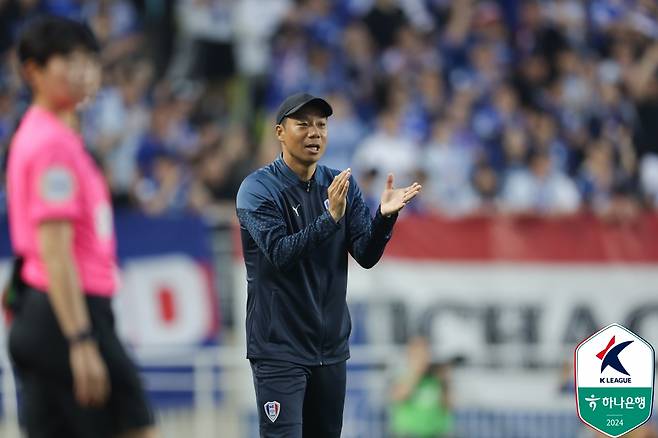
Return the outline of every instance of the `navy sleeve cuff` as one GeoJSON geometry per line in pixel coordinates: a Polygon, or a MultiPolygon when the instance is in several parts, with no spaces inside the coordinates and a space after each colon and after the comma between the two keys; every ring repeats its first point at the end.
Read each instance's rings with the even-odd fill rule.
{"type": "Polygon", "coordinates": [[[398,217],[398,213],[397,212],[389,216],[385,216],[381,214],[381,206],[378,206],[375,216],[373,220],[373,229],[375,230],[375,234],[381,235],[382,234],[384,235],[386,240],[388,240],[391,238],[393,227],[398,217]]]}
{"type": "Polygon", "coordinates": [[[335,221],[333,217],[328,210],[325,210],[325,211],[321,217],[322,228],[325,229],[325,228],[324,224],[328,224],[325,226],[329,227],[329,230],[333,231],[338,229],[341,227],[340,222],[343,220],[344,216],[339,221],[335,221]]]}
{"type": "Polygon", "coordinates": [[[398,213],[397,212],[387,216],[384,216],[381,212],[381,205],[379,205],[376,210],[375,219],[375,220],[379,220],[384,222],[387,223],[394,224],[397,219],[398,215],[398,213]]]}

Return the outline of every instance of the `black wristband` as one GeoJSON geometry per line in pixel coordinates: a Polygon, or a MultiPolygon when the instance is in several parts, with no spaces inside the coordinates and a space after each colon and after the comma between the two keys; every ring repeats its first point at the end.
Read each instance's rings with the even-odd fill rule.
{"type": "Polygon", "coordinates": [[[67,339],[69,346],[72,346],[79,343],[94,339],[92,329],[85,329],[73,335],[68,337],[67,339]]]}

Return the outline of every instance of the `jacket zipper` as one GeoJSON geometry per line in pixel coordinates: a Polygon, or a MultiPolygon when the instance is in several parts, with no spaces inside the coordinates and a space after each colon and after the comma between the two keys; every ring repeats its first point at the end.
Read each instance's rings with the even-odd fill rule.
{"type": "Polygon", "coordinates": [[[319,363],[321,367],[323,364],[323,355],[324,333],[324,320],[323,303],[322,294],[320,294],[320,320],[321,324],[320,337],[320,359],[319,363]]]}
{"type": "MultiPolygon", "coordinates": [[[[323,299],[323,295],[321,290],[319,297],[320,304],[319,302],[320,310],[320,320],[321,326],[320,335],[320,366],[322,366],[324,361],[323,357],[324,331],[324,316],[323,299]]],[[[310,193],[311,181],[308,181],[307,189],[310,193]]]]}
{"type": "MultiPolygon", "coordinates": [[[[324,328],[323,301],[323,297],[321,293],[319,297],[320,317],[320,324],[321,322],[320,331],[320,340],[319,353],[320,357],[319,364],[321,367],[323,364],[323,354],[324,332],[324,328]]],[[[311,185],[311,180],[308,180],[306,184],[306,189],[307,193],[310,193],[311,185]]]]}

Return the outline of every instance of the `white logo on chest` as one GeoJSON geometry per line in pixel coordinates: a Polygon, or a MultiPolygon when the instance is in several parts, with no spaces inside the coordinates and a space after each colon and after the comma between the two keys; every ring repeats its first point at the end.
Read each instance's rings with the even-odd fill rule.
{"type": "Polygon", "coordinates": [[[297,216],[299,217],[299,213],[298,210],[301,205],[302,204],[298,204],[295,208],[294,205],[292,208],[296,215],[297,216]]]}

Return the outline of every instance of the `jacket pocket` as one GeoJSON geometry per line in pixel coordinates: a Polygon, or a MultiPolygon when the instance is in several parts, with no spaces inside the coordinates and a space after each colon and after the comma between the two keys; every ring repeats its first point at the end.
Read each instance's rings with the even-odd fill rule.
{"type": "Polygon", "coordinates": [[[347,340],[351,334],[352,328],[351,316],[350,313],[349,308],[346,304],[341,323],[341,326],[339,334],[339,340],[347,340]]]}
{"type": "Polygon", "coordinates": [[[281,327],[281,318],[280,311],[279,294],[277,290],[272,290],[270,298],[270,313],[268,333],[267,338],[268,342],[278,343],[282,341],[282,333],[283,327],[281,327]]]}

